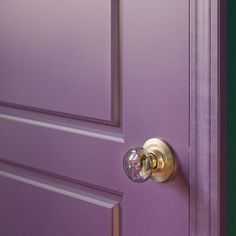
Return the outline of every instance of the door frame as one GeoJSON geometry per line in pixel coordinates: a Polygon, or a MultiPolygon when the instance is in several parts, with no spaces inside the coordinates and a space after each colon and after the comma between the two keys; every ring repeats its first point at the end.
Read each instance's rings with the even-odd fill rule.
{"type": "Polygon", "coordinates": [[[227,144],[226,137],[227,124],[226,120],[227,88],[227,54],[226,56],[227,48],[227,0],[190,0],[190,178],[190,236],[215,236],[226,235],[226,171],[227,155],[226,148],[227,144]]]}

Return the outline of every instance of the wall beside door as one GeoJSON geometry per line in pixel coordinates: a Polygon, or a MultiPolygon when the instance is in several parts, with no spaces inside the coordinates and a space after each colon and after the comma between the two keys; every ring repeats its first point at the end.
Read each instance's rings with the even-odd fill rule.
{"type": "Polygon", "coordinates": [[[236,167],[236,144],[235,146],[236,138],[236,13],[236,0],[228,0],[228,236],[236,236],[236,206],[235,202],[236,198],[236,173],[235,175],[236,167]]]}

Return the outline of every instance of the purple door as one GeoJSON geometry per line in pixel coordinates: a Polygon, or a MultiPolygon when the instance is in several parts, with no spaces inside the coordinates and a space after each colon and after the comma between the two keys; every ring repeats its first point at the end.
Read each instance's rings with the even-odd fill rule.
{"type": "Polygon", "coordinates": [[[66,236],[70,235],[89,236],[144,236],[148,235],[173,236],[187,236],[189,231],[189,196],[188,192],[189,134],[189,4],[187,0],[172,1],[140,0],[34,0],[0,0],[0,167],[0,235],[9,236],[66,236]],[[123,169],[123,157],[131,147],[141,147],[147,139],[161,137],[172,147],[178,167],[171,179],[163,184],[150,180],[137,184],[128,179],[123,169]]]}

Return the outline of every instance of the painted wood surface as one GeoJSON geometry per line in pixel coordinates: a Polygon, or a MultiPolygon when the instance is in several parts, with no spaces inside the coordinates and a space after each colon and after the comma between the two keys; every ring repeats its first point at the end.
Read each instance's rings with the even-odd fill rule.
{"type": "Polygon", "coordinates": [[[213,0],[205,1],[196,1],[192,0],[190,6],[191,11],[190,26],[190,70],[191,74],[190,81],[190,170],[190,235],[195,236],[213,236],[226,235],[226,164],[227,158],[226,117],[226,106],[227,102],[226,97],[227,92],[226,88],[227,84],[226,59],[226,5],[227,1],[217,1],[213,0]]]}
{"type": "Polygon", "coordinates": [[[1,45],[1,77],[2,85],[0,88],[0,101],[18,106],[26,107],[42,112],[58,112],[70,116],[81,116],[110,121],[112,113],[111,109],[112,105],[112,82],[115,78],[112,74],[111,62],[114,58],[114,34],[111,30],[113,21],[117,22],[116,15],[112,14],[112,2],[105,0],[99,2],[95,0],[83,1],[84,0],[77,1],[69,0],[65,5],[64,1],[34,1],[24,0],[18,1],[13,0],[9,1],[2,1],[0,13],[1,45]]]}
{"type": "MultiPolygon", "coordinates": [[[[189,69],[189,5],[187,0],[173,1],[158,1],[152,0],[144,1],[134,0],[126,1],[108,0],[103,2],[106,6],[113,6],[112,10],[105,10],[114,16],[119,12],[119,24],[112,24],[119,54],[119,61],[110,59],[112,66],[107,68],[107,75],[111,68],[116,77],[113,92],[115,96],[112,103],[113,118],[108,122],[103,122],[107,117],[93,115],[95,119],[87,118],[87,113],[77,107],[78,99],[64,99],[62,104],[55,94],[63,88],[60,77],[55,76],[59,81],[55,85],[53,92],[33,94],[34,99],[44,99],[47,106],[47,100],[54,105],[59,106],[59,112],[54,112],[53,107],[48,107],[49,111],[35,109],[33,100],[24,99],[13,95],[22,90],[27,94],[27,87],[21,86],[25,80],[24,73],[28,71],[27,65],[21,64],[17,81],[20,87],[5,86],[6,80],[0,79],[1,87],[5,87],[6,96],[1,104],[0,125],[0,156],[2,165],[0,170],[9,174],[1,177],[2,185],[10,197],[14,197],[17,191],[22,194],[27,191],[36,191],[29,200],[32,205],[39,196],[47,198],[39,202],[36,207],[28,210],[28,215],[39,211],[49,201],[53,202],[54,212],[49,220],[59,228],[73,218],[73,214],[69,212],[67,219],[61,218],[55,223],[54,218],[57,214],[57,205],[58,199],[62,198],[60,190],[57,194],[51,190],[57,187],[57,181],[66,181],[58,188],[63,189],[72,183],[84,188],[86,193],[91,191],[96,195],[110,199],[110,194],[116,198],[120,208],[120,221],[115,222],[116,226],[112,225],[113,221],[107,216],[107,228],[102,228],[108,232],[113,227],[120,227],[120,235],[126,236],[161,235],[165,236],[174,235],[189,236],[189,69]],[[154,137],[163,137],[174,150],[179,169],[169,182],[162,184],[155,183],[151,180],[142,184],[136,184],[128,180],[123,171],[122,162],[123,157],[129,148],[136,146],[140,147],[148,139],[154,137]],[[49,189],[44,189],[39,183],[34,186],[30,185],[32,180],[41,183],[47,177],[52,178],[49,189]],[[68,108],[67,104],[78,108],[78,116],[74,116],[68,108]],[[8,96],[13,96],[19,106],[11,105],[12,101],[8,96]],[[29,179],[23,185],[20,181],[23,177],[29,179]],[[3,184],[7,177],[9,184],[3,184]],[[119,35],[115,29],[119,25],[119,35]],[[9,177],[16,174],[15,179],[9,177]],[[28,175],[24,177],[26,171],[28,175]]],[[[102,114],[107,114],[96,105],[100,97],[100,93],[93,92],[89,97],[83,97],[83,104],[91,103],[102,114]]],[[[110,41],[104,35],[103,28],[96,28],[95,32],[103,38],[96,43],[107,48],[106,42],[110,41]]],[[[72,90],[81,96],[82,92],[88,90],[87,77],[83,78],[83,87],[78,90],[73,86],[72,90]]],[[[64,203],[68,202],[76,208],[82,203],[79,199],[75,200],[63,195],[64,203]]],[[[76,14],[65,14],[63,24],[72,22],[75,26],[74,18],[78,19],[76,14]]],[[[47,84],[49,79],[48,75],[42,79],[34,78],[43,88],[48,89],[47,84]]],[[[93,229],[88,218],[82,221],[84,226],[93,235],[93,229]]],[[[17,206],[22,205],[27,207],[25,200],[14,198],[14,202],[17,206]]],[[[93,67],[93,73],[97,84],[100,78],[99,67],[98,71],[93,67]]],[[[84,12],[80,9],[88,17],[92,12],[91,6],[85,5],[84,12]]],[[[102,88],[105,94],[110,88],[109,80],[102,88]]],[[[30,223],[34,224],[40,219],[33,217],[28,217],[30,223]]],[[[17,228],[11,227],[11,235],[17,235],[17,228]]],[[[94,11],[104,12],[102,3],[94,11]]],[[[96,220],[100,218],[92,216],[95,226],[100,227],[96,220]]],[[[9,218],[2,216],[0,221],[8,223],[9,218]]],[[[65,60],[65,68],[69,68],[66,55],[61,63],[65,60]]],[[[15,15],[21,12],[21,8],[14,8],[15,15]]],[[[58,70],[57,66],[50,65],[49,70],[58,70]]],[[[66,80],[69,84],[73,78],[68,74],[66,80]]],[[[9,208],[13,214],[16,209],[8,203],[9,208]]],[[[1,75],[5,73],[6,67],[0,67],[1,75]]],[[[0,5],[8,6],[9,2],[1,1],[0,5]]],[[[101,64],[100,58],[89,58],[101,64]]],[[[84,215],[76,212],[78,221],[84,215]]],[[[80,68],[74,68],[72,73],[78,73],[80,68]]],[[[105,232],[104,236],[115,235],[113,230],[111,235],[105,232]]],[[[62,27],[62,32],[67,32],[68,28],[62,27]]],[[[45,3],[41,0],[37,0],[38,5],[45,3]]],[[[89,216],[90,208],[84,210],[89,216]]],[[[86,26],[86,21],[77,25],[86,26]]],[[[40,231],[35,231],[35,236],[40,235],[40,231]]],[[[5,61],[5,56],[1,55],[1,61],[5,61]]],[[[28,61],[27,53],[22,52],[28,61]]],[[[1,51],[6,48],[0,44],[1,51]]],[[[8,68],[13,66],[10,60],[8,68]]],[[[67,10],[67,2],[63,2],[67,10]]],[[[78,1],[82,5],[85,1],[78,1]]],[[[43,70],[38,73],[49,72],[43,70]]],[[[16,79],[11,77],[14,83],[16,79]]],[[[95,214],[91,209],[91,215],[95,214]]],[[[21,48],[14,44],[17,49],[21,48]]],[[[51,34],[46,34],[46,38],[51,34]]]]}
{"type": "Polygon", "coordinates": [[[0,235],[23,235],[27,236],[34,235],[56,235],[60,236],[71,235],[80,235],[87,236],[96,235],[101,236],[108,235],[119,236],[119,229],[114,226],[119,220],[119,202],[114,201],[94,195],[61,185],[55,186],[55,182],[52,186],[49,182],[36,180],[31,177],[24,177],[10,173],[0,171],[1,180],[0,184],[0,188],[5,190],[0,196],[1,205],[0,210],[0,218],[5,220],[3,225],[1,222],[0,231],[0,235]]]}

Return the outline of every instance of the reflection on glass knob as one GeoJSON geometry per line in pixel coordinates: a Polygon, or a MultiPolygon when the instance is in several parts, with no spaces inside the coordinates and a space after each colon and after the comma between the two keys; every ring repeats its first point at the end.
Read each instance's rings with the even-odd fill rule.
{"type": "Polygon", "coordinates": [[[134,148],[129,150],[126,154],[124,158],[124,164],[123,162],[125,172],[129,179],[130,178],[132,181],[137,182],[143,182],[147,180],[151,175],[152,174],[152,170],[155,168],[156,158],[150,154],[143,148],[134,148]]]}
{"type": "Polygon", "coordinates": [[[133,148],[128,151],[125,155],[123,161],[123,166],[126,174],[128,178],[134,182],[139,183],[144,182],[150,178],[150,177],[155,180],[159,182],[165,181],[170,177],[173,172],[174,168],[174,163],[173,156],[171,150],[167,144],[163,140],[156,138],[152,138],[154,139],[150,139],[144,143],[143,148],[133,148]]]}

